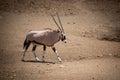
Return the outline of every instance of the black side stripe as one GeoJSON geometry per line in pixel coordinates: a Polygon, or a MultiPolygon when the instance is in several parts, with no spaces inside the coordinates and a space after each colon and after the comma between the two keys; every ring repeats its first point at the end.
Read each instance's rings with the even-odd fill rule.
{"type": "Polygon", "coordinates": [[[44,45],[50,47],[54,45],[55,44],[51,45],[45,45],[44,43],[40,43],[36,41],[30,41],[32,42],[40,45],[44,45]]]}
{"type": "Polygon", "coordinates": [[[45,45],[42,43],[40,43],[36,41],[32,41],[32,42],[40,45],[45,45]]]}

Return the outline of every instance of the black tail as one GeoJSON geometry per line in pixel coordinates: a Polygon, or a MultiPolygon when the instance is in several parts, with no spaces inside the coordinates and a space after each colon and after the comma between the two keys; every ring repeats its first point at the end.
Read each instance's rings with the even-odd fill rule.
{"type": "Polygon", "coordinates": [[[26,46],[27,44],[27,40],[26,38],[23,45],[23,50],[26,46]]]}
{"type": "Polygon", "coordinates": [[[25,40],[23,46],[23,50],[24,48],[27,52],[27,50],[31,43],[32,42],[26,39],[25,40]]]}

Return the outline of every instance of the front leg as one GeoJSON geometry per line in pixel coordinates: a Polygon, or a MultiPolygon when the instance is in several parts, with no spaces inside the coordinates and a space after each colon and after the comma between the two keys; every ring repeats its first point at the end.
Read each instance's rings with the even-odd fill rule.
{"type": "Polygon", "coordinates": [[[36,61],[40,61],[38,57],[36,55],[35,51],[37,46],[35,45],[34,44],[32,51],[35,57],[36,61]]]}
{"type": "Polygon", "coordinates": [[[44,58],[46,49],[46,48],[45,44],[43,47],[43,51],[42,62],[45,62],[44,58]]]}
{"type": "Polygon", "coordinates": [[[62,63],[62,60],[59,55],[55,47],[53,46],[52,45],[52,49],[55,53],[60,63],[61,61],[62,63]]]}

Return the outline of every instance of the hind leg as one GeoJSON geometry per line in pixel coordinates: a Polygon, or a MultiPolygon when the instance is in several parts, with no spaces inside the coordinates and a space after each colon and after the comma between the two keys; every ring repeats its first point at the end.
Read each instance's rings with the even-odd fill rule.
{"type": "Polygon", "coordinates": [[[37,46],[35,45],[34,44],[32,51],[35,57],[36,61],[40,61],[40,60],[36,55],[35,51],[37,46]]]}
{"type": "Polygon", "coordinates": [[[29,40],[25,47],[25,49],[22,56],[21,61],[24,61],[25,54],[31,43],[29,40]]]}

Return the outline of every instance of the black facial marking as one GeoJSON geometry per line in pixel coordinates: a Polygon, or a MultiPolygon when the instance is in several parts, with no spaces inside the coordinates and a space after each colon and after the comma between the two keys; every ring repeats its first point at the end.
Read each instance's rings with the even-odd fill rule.
{"type": "Polygon", "coordinates": [[[61,39],[62,41],[66,40],[66,36],[62,34],[61,39]]]}
{"type": "Polygon", "coordinates": [[[66,36],[63,36],[64,41],[66,38],[66,36]]]}

